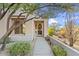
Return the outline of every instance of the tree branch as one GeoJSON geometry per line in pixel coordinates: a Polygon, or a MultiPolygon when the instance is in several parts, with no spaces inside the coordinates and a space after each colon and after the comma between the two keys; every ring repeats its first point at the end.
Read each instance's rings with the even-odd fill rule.
{"type": "Polygon", "coordinates": [[[7,32],[9,28],[9,23],[11,16],[15,13],[18,8],[19,4],[18,3],[12,12],[11,12],[7,20],[7,32]]]}
{"type": "Polygon", "coordinates": [[[6,10],[6,12],[5,10],[1,16],[0,15],[0,20],[4,17],[7,12],[15,3],[11,3],[13,4],[10,4],[6,10]]]}

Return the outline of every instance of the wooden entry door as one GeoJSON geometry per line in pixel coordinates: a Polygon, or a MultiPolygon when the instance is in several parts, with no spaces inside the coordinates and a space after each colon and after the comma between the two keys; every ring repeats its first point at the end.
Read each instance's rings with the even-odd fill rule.
{"type": "Polygon", "coordinates": [[[42,21],[35,21],[35,35],[38,36],[43,36],[44,34],[44,22],[42,21]]]}

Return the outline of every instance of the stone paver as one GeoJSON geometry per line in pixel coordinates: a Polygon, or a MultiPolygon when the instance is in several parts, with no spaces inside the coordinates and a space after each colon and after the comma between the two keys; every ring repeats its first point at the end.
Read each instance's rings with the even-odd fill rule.
{"type": "Polygon", "coordinates": [[[33,51],[33,55],[36,56],[53,56],[53,54],[50,47],[46,41],[43,37],[37,37],[35,43],[33,51]]]}

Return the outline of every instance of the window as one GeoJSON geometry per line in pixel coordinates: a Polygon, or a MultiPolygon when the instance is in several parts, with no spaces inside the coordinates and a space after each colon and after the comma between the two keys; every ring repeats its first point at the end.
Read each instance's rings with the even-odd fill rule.
{"type": "MultiPolygon", "coordinates": [[[[21,25],[21,26],[15,29],[15,34],[23,34],[23,25],[21,25]]],[[[17,26],[20,22],[21,21],[16,21],[15,23],[17,26]]]]}

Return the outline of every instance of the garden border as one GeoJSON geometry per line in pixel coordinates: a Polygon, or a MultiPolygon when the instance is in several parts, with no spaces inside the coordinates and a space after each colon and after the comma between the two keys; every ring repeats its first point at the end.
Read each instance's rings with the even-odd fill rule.
{"type": "Polygon", "coordinates": [[[74,48],[67,45],[59,40],[54,38],[50,36],[48,36],[49,40],[50,40],[51,44],[56,45],[54,44],[61,46],[63,48],[64,48],[65,51],[67,51],[67,55],[70,56],[79,56],[79,51],[75,49],[74,48]]]}

